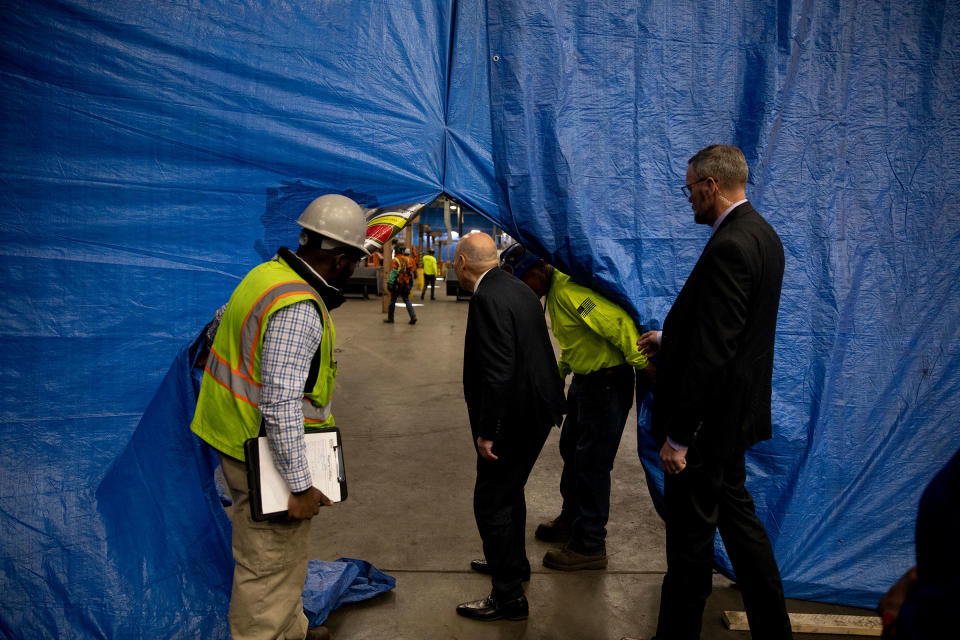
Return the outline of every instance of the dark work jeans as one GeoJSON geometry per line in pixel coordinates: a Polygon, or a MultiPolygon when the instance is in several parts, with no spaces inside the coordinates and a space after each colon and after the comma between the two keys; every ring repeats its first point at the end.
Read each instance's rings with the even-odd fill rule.
{"type": "Polygon", "coordinates": [[[740,453],[724,460],[705,459],[678,474],[665,476],[664,512],[666,527],[666,548],[668,569],[663,582],[657,632],[657,638],[665,640],[695,640],[700,638],[702,616],[706,600],[711,591],[715,531],[719,530],[737,578],[753,638],[768,640],[786,640],[792,637],[779,571],[765,529],[755,514],[753,500],[745,486],[744,454],[740,453]]]}
{"type": "Polygon", "coordinates": [[[474,496],[474,513],[483,545],[484,554],[491,572],[492,592],[495,598],[502,602],[517,598],[524,594],[521,583],[525,574],[530,571],[530,564],[526,554],[525,539],[526,508],[524,490],[528,477],[548,435],[550,427],[545,425],[535,434],[502,450],[495,450],[498,460],[486,460],[478,455],[477,464],[477,474],[474,496]]]}
{"type": "Polygon", "coordinates": [[[421,294],[421,300],[423,300],[428,286],[430,287],[431,300],[435,300],[435,289],[436,275],[424,275],[424,285],[421,294]]]}
{"type": "Polygon", "coordinates": [[[404,302],[408,313],[411,320],[416,318],[414,310],[409,299],[409,291],[405,292],[391,292],[391,298],[388,309],[388,319],[393,321],[396,302],[398,297],[404,302]]]}
{"type": "Polygon", "coordinates": [[[584,375],[575,374],[568,389],[568,412],[562,428],[559,449],[564,462],[560,486],[563,503],[561,517],[571,523],[571,536],[568,544],[571,549],[580,553],[595,554],[605,553],[606,524],[609,517],[611,473],[627,416],[633,403],[634,393],[634,372],[631,366],[625,364],[584,375]]]}

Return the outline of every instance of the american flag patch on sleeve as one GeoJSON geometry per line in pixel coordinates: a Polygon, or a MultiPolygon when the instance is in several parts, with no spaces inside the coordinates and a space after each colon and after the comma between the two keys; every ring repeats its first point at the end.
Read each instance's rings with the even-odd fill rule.
{"type": "Polygon", "coordinates": [[[596,304],[589,298],[586,298],[577,309],[578,314],[584,317],[589,314],[592,310],[596,308],[596,304]]]}

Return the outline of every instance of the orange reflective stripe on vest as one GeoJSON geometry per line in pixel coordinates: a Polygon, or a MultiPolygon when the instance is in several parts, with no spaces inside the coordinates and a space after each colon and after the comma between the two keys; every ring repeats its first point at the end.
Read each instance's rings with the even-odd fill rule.
{"type": "MultiPolygon", "coordinates": [[[[248,313],[243,323],[238,351],[240,361],[237,369],[233,369],[212,347],[205,370],[219,383],[230,390],[235,397],[255,407],[259,407],[261,384],[252,379],[254,361],[263,328],[263,320],[273,305],[283,298],[292,295],[313,295],[312,289],[304,290],[303,283],[295,282],[279,284],[266,291],[248,313]]],[[[304,419],[309,422],[322,422],[328,419],[331,413],[330,404],[320,407],[316,406],[307,398],[303,398],[302,403],[304,419]]],[[[326,326],[327,312],[323,305],[319,305],[326,326]]]]}
{"type": "Polygon", "coordinates": [[[267,290],[249,311],[242,326],[239,350],[239,369],[252,377],[253,371],[253,365],[262,330],[262,323],[272,306],[285,297],[292,295],[310,295],[316,299],[316,294],[312,289],[304,288],[304,282],[293,282],[281,283],[267,290]]]}
{"type": "Polygon", "coordinates": [[[315,290],[280,258],[260,265],[249,272],[233,292],[215,336],[207,362],[191,430],[218,450],[240,460],[244,460],[243,443],[258,432],[262,419],[259,409],[262,393],[261,364],[260,360],[265,332],[274,313],[293,304],[307,301],[314,305],[322,319],[323,331],[318,351],[314,355],[311,371],[317,366],[317,375],[310,388],[302,390],[301,405],[304,423],[332,425],[331,396],[336,376],[336,363],[334,359],[335,329],[324,303],[315,290]]]}

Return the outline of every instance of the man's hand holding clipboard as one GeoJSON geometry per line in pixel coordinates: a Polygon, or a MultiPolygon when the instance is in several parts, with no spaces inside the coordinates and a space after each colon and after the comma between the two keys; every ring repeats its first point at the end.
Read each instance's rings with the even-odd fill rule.
{"type": "Polygon", "coordinates": [[[245,444],[245,450],[250,490],[250,500],[251,514],[254,521],[291,519],[296,520],[305,520],[317,515],[321,506],[329,506],[344,500],[347,494],[346,478],[343,460],[343,452],[339,429],[334,426],[307,432],[304,436],[306,454],[313,486],[299,495],[291,493],[276,468],[267,438],[263,436],[249,439],[245,444]]]}
{"type": "Polygon", "coordinates": [[[288,503],[288,515],[291,519],[302,520],[310,519],[319,513],[320,506],[330,506],[334,503],[316,487],[312,487],[305,492],[299,495],[291,494],[288,503]]]}

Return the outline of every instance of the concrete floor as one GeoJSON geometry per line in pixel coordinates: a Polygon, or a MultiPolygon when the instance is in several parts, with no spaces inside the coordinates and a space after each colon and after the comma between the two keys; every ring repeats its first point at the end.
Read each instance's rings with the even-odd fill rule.
{"type": "MultiPolygon", "coordinates": [[[[373,639],[485,639],[616,640],[624,636],[650,638],[655,630],[660,586],[665,567],[663,524],[653,509],[636,452],[635,416],[629,417],[614,470],[608,538],[608,570],[568,573],[545,569],[540,561],[550,546],[533,539],[533,528],[560,512],[558,430],[554,429],[527,484],[527,549],[534,573],[526,588],[531,609],[528,621],[483,623],[460,618],[454,611],[456,604],[488,595],[490,579],[469,570],[469,560],[483,556],[471,508],[475,458],[462,392],[462,350],[468,302],[441,295],[416,308],[419,323],[410,327],[403,306],[397,309],[395,325],[384,324],[380,300],[352,298],[333,314],[337,330],[338,385],[334,398],[334,412],[343,437],[348,484],[348,500],[323,511],[313,522],[311,557],[329,561],[345,556],[366,560],[397,579],[396,589],[369,601],[347,605],[332,613],[326,624],[337,640],[373,639]]],[[[720,621],[720,611],[743,608],[739,593],[719,574],[704,617],[703,639],[748,639],[748,633],[727,631],[720,621]]],[[[789,600],[791,612],[871,614],[863,610],[789,600]]],[[[846,638],[851,636],[803,635],[807,638],[846,638]]]]}

